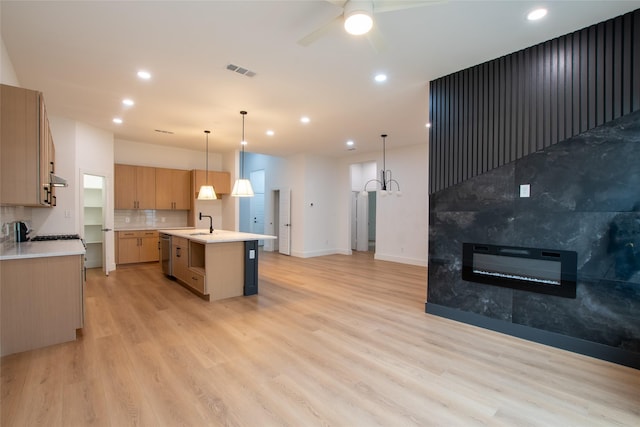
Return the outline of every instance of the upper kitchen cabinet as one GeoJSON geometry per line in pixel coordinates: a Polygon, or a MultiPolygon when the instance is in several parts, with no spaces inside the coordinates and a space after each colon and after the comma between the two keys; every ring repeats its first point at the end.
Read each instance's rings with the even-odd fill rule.
{"type": "MultiPolygon", "coordinates": [[[[208,171],[208,183],[213,186],[217,195],[223,195],[230,194],[231,190],[231,181],[229,172],[215,171],[208,171]]],[[[192,170],[195,196],[197,199],[197,194],[201,186],[206,184],[206,171],[202,170],[192,170]]]]}
{"type": "Polygon", "coordinates": [[[36,91],[0,84],[0,162],[1,166],[0,177],[0,204],[5,205],[40,207],[55,206],[55,198],[51,192],[50,175],[54,166],[54,145],[50,130],[42,93],[36,91]]]}
{"type": "Polygon", "coordinates": [[[160,168],[156,168],[156,209],[179,210],[190,210],[191,206],[190,190],[191,184],[191,176],[190,171],[184,170],[160,168]]]}
{"type": "Polygon", "coordinates": [[[156,169],[152,167],[136,166],[131,165],[115,164],[114,177],[115,209],[156,209],[156,169]]]}

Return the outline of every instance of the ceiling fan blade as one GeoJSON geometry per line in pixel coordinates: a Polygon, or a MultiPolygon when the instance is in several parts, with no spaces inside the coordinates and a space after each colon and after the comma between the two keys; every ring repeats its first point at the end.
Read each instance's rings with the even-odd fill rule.
{"type": "Polygon", "coordinates": [[[381,53],[387,50],[388,45],[385,39],[381,33],[374,24],[374,26],[371,31],[366,35],[367,39],[373,48],[377,53],[381,53]]]}
{"type": "Polygon", "coordinates": [[[374,14],[379,13],[400,10],[408,9],[418,7],[428,6],[433,4],[446,2],[448,0],[373,0],[373,10],[374,14]]]}
{"type": "Polygon", "coordinates": [[[337,27],[341,26],[343,20],[343,16],[344,15],[340,14],[322,26],[303,37],[296,42],[301,45],[306,47],[313,43],[328,33],[332,31],[337,27]]]}

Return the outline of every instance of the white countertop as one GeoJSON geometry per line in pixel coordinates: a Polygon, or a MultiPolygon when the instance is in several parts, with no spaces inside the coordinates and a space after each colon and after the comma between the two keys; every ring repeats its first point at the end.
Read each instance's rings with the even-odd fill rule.
{"type": "Polygon", "coordinates": [[[7,242],[0,246],[0,260],[5,260],[29,258],[49,257],[58,256],[81,255],[86,253],[85,247],[79,239],[68,240],[25,242],[19,243],[11,242],[7,242]]]}
{"type": "Polygon", "coordinates": [[[185,238],[202,243],[213,243],[236,242],[243,241],[266,240],[273,240],[277,238],[275,236],[240,232],[216,229],[210,234],[208,229],[190,229],[186,230],[166,229],[160,229],[158,233],[162,233],[185,238]]]}

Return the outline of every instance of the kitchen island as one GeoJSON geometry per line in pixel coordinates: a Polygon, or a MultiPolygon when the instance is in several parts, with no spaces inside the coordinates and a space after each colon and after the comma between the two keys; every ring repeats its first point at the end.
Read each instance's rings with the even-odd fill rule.
{"type": "Polygon", "coordinates": [[[245,295],[252,295],[258,293],[258,241],[275,239],[275,236],[222,230],[215,230],[211,233],[206,229],[170,229],[159,230],[161,246],[161,266],[166,274],[176,279],[182,285],[205,300],[216,300],[245,295]]]}

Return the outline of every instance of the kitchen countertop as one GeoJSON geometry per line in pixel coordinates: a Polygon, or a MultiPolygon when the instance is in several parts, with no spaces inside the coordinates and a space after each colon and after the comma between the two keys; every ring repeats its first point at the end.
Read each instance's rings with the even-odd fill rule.
{"type": "Polygon", "coordinates": [[[275,236],[240,232],[217,229],[216,228],[212,234],[209,233],[209,229],[189,229],[185,230],[169,229],[160,229],[159,232],[162,233],[185,238],[194,241],[207,244],[212,243],[234,242],[260,240],[273,240],[278,237],[275,236]]]}
{"type": "Polygon", "coordinates": [[[14,242],[6,242],[0,246],[0,260],[22,259],[27,258],[52,257],[57,256],[80,255],[85,254],[86,250],[80,239],[68,240],[44,241],[30,242],[30,241],[18,243],[14,242]]]}

